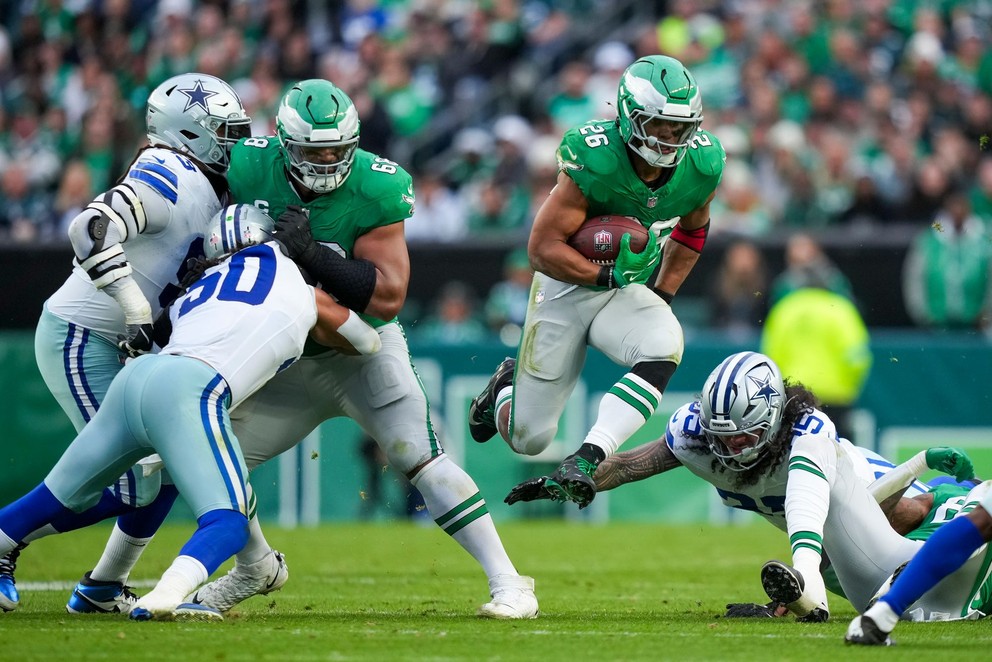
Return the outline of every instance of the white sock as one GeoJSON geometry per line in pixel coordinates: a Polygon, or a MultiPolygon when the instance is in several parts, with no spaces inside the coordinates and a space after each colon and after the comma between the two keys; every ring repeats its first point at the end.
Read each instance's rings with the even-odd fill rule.
{"type": "Polygon", "coordinates": [[[252,564],[258,562],[271,552],[272,550],[262,531],[256,514],[249,519],[249,539],[245,546],[236,556],[236,563],[240,565],[252,564]]]}
{"type": "Polygon", "coordinates": [[[116,523],[107,543],[104,552],[90,575],[91,579],[98,581],[112,581],[124,584],[143,551],[152,538],[136,538],[124,533],[116,523]]]}
{"type": "Polygon", "coordinates": [[[441,455],[433,460],[412,478],[411,482],[422,494],[428,509],[437,524],[479,562],[488,577],[503,574],[518,574],[506,553],[481,494],[471,477],[445,455],[441,455]]]}
{"type": "Polygon", "coordinates": [[[885,602],[880,600],[874,605],[866,611],[864,615],[870,617],[884,632],[888,633],[892,632],[898,623],[899,617],[889,605],[885,602]]]}
{"type": "Polygon", "coordinates": [[[201,562],[190,556],[180,555],[166,571],[153,590],[145,597],[150,605],[155,605],[163,603],[171,603],[180,604],[191,593],[208,579],[208,572],[201,562]]]}
{"type": "Polygon", "coordinates": [[[619,447],[645,424],[657,407],[662,397],[661,392],[633,373],[628,373],[601,398],[596,422],[583,441],[602,448],[607,458],[615,453],[619,447]]]}
{"type": "Polygon", "coordinates": [[[507,428],[500,425],[500,410],[505,407],[510,407],[512,402],[513,385],[502,388],[497,395],[494,411],[495,420],[498,433],[503,437],[503,439],[509,441],[509,417],[507,417],[507,428]]]}

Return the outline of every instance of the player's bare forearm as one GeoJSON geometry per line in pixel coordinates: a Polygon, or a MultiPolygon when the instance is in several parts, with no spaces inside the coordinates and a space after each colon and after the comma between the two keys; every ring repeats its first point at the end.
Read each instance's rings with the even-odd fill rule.
{"type": "Polygon", "coordinates": [[[537,213],[528,242],[528,253],[533,268],[560,281],[586,285],[594,285],[601,267],[592,263],[567,244],[568,238],[575,233],[586,219],[588,204],[578,187],[565,173],[560,173],[556,185],[537,213]]]}
{"type": "Polygon", "coordinates": [[[623,484],[639,481],[682,465],[662,438],[624,452],[618,453],[604,460],[595,471],[594,477],[598,491],[612,489],[623,484]]]}
{"type": "Polygon", "coordinates": [[[376,283],[371,300],[363,312],[386,322],[397,316],[405,303],[410,277],[410,260],[402,223],[393,224],[376,228],[356,239],[354,250],[354,257],[370,260],[376,266],[376,283]]]}
{"type": "Polygon", "coordinates": [[[670,240],[665,243],[662,260],[662,265],[656,283],[656,288],[662,291],[673,295],[677,293],[679,289],[697,262],[700,254],[679,243],[670,240]]]}
{"type": "MultiPolygon", "coordinates": [[[[701,237],[695,235],[693,239],[685,239],[686,243],[681,243],[670,236],[664,247],[660,271],[655,284],[656,288],[671,295],[675,295],[697,262],[705,240],[705,230],[701,237]]],[[[680,218],[676,229],[694,234],[708,226],[710,219],[710,204],[716,195],[714,190],[704,204],[680,218]]]]}

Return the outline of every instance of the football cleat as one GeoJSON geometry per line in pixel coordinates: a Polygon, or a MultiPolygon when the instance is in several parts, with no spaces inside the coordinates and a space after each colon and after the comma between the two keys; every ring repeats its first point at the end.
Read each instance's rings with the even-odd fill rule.
{"type": "Polygon", "coordinates": [[[498,431],[495,418],[495,408],[497,396],[502,389],[511,384],[516,362],[514,358],[507,357],[498,367],[485,388],[470,404],[468,415],[468,424],[472,438],[479,443],[484,443],[491,439],[498,431]]]}
{"type": "Polygon", "coordinates": [[[119,582],[93,580],[88,571],[76,586],[66,605],[66,611],[71,614],[98,613],[129,613],[139,597],[131,591],[130,587],[126,586],[119,582]]]}
{"type": "Polygon", "coordinates": [[[224,620],[223,614],[215,609],[202,605],[190,603],[182,603],[172,608],[148,608],[136,605],[129,614],[130,620],[143,621],[155,620],[162,621],[220,621],[224,620]]]}
{"type": "Polygon", "coordinates": [[[530,577],[504,574],[495,576],[489,580],[491,596],[491,601],[481,606],[477,612],[480,617],[496,619],[532,619],[538,617],[539,609],[537,600],[534,590],[534,580],[530,577]]]}
{"type": "Polygon", "coordinates": [[[221,612],[226,612],[244,600],[255,595],[264,595],[281,589],[288,579],[288,567],[282,554],[273,550],[259,561],[251,564],[236,564],[226,575],[206,584],[187,597],[187,602],[208,607],[221,612]]]}
{"type": "MultiPolygon", "coordinates": [[[[761,574],[762,585],[768,597],[773,601],[785,604],[795,613],[796,604],[803,596],[805,588],[805,582],[800,572],[788,565],[777,561],[769,561],[762,567],[761,574]]],[[[828,620],[830,614],[821,607],[815,607],[806,614],[799,616],[797,620],[804,622],[824,622],[828,620]]]]}
{"type": "Polygon", "coordinates": [[[598,465],[574,454],[565,458],[557,469],[545,480],[544,487],[552,496],[555,501],[573,501],[582,509],[589,505],[595,497],[597,489],[592,476],[598,465]]]}
{"type": "Polygon", "coordinates": [[[866,615],[862,615],[853,619],[849,626],[845,635],[845,643],[854,645],[877,646],[891,646],[895,643],[888,634],[882,630],[872,618],[866,615]]]}
{"type": "Polygon", "coordinates": [[[12,611],[18,608],[19,604],[19,593],[16,587],[15,575],[16,563],[20,553],[27,544],[20,544],[4,556],[0,558],[0,611],[12,611]]]}

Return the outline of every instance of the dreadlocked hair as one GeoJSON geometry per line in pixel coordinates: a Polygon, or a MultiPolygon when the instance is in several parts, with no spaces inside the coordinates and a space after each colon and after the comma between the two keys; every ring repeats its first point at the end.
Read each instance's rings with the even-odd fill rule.
{"type": "Polygon", "coordinates": [[[819,405],[819,401],[813,393],[801,383],[784,380],[787,401],[778,432],[768,445],[761,460],[754,466],[737,474],[737,485],[741,487],[754,485],[762,475],[773,473],[783,461],[787,459],[790,453],[794,427],[802,416],[809,413],[819,405]]]}

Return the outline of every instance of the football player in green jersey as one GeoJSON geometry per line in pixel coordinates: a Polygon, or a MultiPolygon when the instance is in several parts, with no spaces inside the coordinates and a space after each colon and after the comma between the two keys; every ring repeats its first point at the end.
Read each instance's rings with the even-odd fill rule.
{"type": "Polygon", "coordinates": [[[627,68],[619,84],[616,120],[593,120],[566,132],[558,149],[559,172],[556,185],[537,213],[527,248],[535,272],[524,330],[516,359],[503,361],[483,392],[469,405],[469,428],[476,442],[485,442],[498,432],[515,452],[534,456],[547,448],[557,433],[559,418],[581,372],[588,346],[594,347],[630,370],[602,398],[597,419],[578,449],[545,482],[559,500],[570,500],[585,508],[596,495],[593,471],[652,416],[683,354],[683,332],[669,304],[699,258],[709,227],[710,206],[724,168],[725,154],[717,138],[702,129],[702,96],[691,73],[674,58],[655,55],[641,58],[627,68]],[[588,260],[566,243],[587,218],[605,214],[636,216],[653,235],[641,253],[630,251],[629,236],[622,237],[616,264],[601,266],[588,260]],[[658,277],[650,280],[660,260],[658,277]]]}
{"type": "MultiPolygon", "coordinates": [[[[274,235],[283,247],[324,289],[379,330],[383,348],[370,360],[310,345],[299,362],[279,374],[231,415],[249,469],[297,444],[323,421],[348,416],[381,445],[393,466],[404,473],[421,493],[434,520],[479,562],[489,579],[491,599],[478,610],[482,617],[515,619],[536,617],[538,608],[531,578],[520,576],[507,555],[474,480],[445,454],[431,421],[428,399],[411,360],[404,332],[396,320],[406,295],[411,271],[403,224],[413,211],[414,199],[411,177],[399,165],[358,148],[360,124],[356,108],[345,93],[327,80],[311,79],[297,83],[282,97],[276,121],[277,136],[246,138],[233,148],[228,178],[234,200],[255,205],[277,219],[274,235]]],[[[199,589],[191,599],[224,612],[251,595],[268,593],[285,582],[285,560],[268,545],[253,517],[250,538],[231,573],[199,589]]]]}

